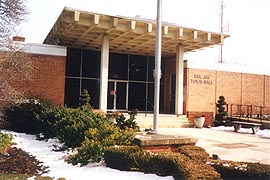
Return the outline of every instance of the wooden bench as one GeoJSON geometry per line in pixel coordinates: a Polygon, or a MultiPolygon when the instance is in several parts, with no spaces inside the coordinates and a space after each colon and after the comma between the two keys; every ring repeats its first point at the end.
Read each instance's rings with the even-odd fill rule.
{"type": "Polygon", "coordinates": [[[246,128],[251,128],[253,132],[253,134],[257,134],[256,133],[260,128],[262,125],[258,123],[243,122],[241,121],[232,121],[233,127],[234,125],[235,132],[239,132],[238,131],[241,127],[246,128]]]}

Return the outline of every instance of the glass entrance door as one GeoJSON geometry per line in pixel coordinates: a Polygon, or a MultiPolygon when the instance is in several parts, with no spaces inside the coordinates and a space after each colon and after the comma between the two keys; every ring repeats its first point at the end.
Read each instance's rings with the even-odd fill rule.
{"type": "Polygon", "coordinates": [[[108,84],[108,101],[107,106],[108,110],[121,110],[119,111],[127,110],[127,84],[128,84],[127,82],[117,81],[109,81],[108,84]]]}

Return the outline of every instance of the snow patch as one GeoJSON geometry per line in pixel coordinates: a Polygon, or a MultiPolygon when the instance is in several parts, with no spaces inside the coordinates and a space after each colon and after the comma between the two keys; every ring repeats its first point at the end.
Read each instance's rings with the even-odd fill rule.
{"type": "MultiPolygon", "coordinates": [[[[98,165],[95,163],[82,167],[76,166],[66,163],[64,159],[68,155],[69,151],[63,151],[59,152],[53,151],[55,146],[61,146],[60,142],[56,139],[50,139],[47,141],[40,141],[36,140],[36,136],[32,135],[28,135],[23,133],[19,133],[8,131],[1,131],[4,133],[8,133],[14,136],[13,142],[16,143],[15,147],[20,148],[26,152],[36,157],[37,160],[42,161],[44,166],[48,166],[50,171],[46,174],[43,174],[43,176],[48,176],[56,178],[60,178],[62,177],[68,180],[78,180],[101,179],[110,179],[127,180],[125,179],[134,180],[139,180],[137,179],[144,180],[173,180],[173,176],[162,177],[152,174],[145,174],[141,172],[133,172],[121,171],[114,169],[109,168],[103,165],[98,165]]],[[[29,178],[31,180],[34,178],[29,178]]]]}
{"type": "MultiPolygon", "coordinates": [[[[258,130],[256,134],[254,135],[262,138],[265,138],[270,139],[270,131],[269,129],[266,129],[262,130],[258,130]]],[[[219,126],[217,127],[211,127],[211,129],[215,130],[226,131],[230,132],[234,132],[234,127],[232,126],[219,126]]],[[[252,134],[250,133],[252,133],[252,129],[250,128],[241,128],[237,131],[240,133],[252,134]]]]}

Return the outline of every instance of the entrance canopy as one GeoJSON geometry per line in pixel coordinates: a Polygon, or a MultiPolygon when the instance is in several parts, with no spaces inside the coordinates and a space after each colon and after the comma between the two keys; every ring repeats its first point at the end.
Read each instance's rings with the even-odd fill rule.
{"type": "MultiPolygon", "coordinates": [[[[45,44],[54,44],[83,49],[100,50],[102,43],[102,38],[104,35],[108,35],[110,44],[109,47],[111,52],[147,55],[154,56],[155,52],[156,26],[155,22],[156,21],[138,18],[130,18],[118,16],[113,16],[82,11],[68,8],[64,8],[64,9],[44,41],[45,44]]],[[[175,24],[167,23],[162,22],[162,56],[174,56],[176,52],[176,48],[180,43],[184,48],[184,52],[193,51],[198,49],[202,49],[206,47],[210,47],[216,44],[222,44],[224,39],[230,35],[198,30],[179,26],[175,24]]]]}

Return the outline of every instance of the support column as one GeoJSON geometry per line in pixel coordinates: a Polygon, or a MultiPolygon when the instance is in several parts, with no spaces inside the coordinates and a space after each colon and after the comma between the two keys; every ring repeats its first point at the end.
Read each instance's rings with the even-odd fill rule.
{"type": "Polygon", "coordinates": [[[184,62],[183,57],[184,53],[184,49],[183,45],[179,44],[176,49],[176,83],[175,100],[175,114],[178,115],[182,115],[183,113],[183,87],[184,69],[184,62]]]}
{"type": "Polygon", "coordinates": [[[107,112],[107,100],[108,82],[108,77],[109,59],[109,39],[108,35],[104,35],[102,40],[101,55],[101,59],[100,76],[100,94],[99,105],[99,109],[105,112],[107,112]]]}

